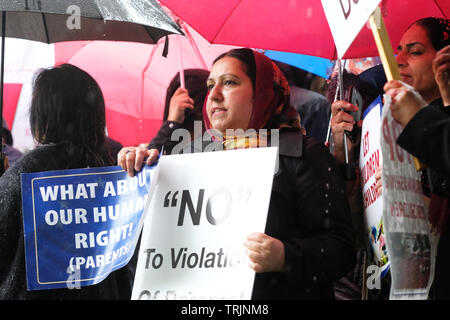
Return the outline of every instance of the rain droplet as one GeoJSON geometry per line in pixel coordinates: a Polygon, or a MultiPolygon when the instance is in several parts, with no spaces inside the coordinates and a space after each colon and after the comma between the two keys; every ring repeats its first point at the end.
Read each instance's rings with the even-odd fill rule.
{"type": "Polygon", "coordinates": [[[328,194],[325,194],[325,198],[328,198],[328,194]]]}

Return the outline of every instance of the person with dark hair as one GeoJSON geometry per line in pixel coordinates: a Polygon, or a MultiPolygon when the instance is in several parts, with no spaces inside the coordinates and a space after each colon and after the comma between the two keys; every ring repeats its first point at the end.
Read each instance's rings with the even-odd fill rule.
{"type": "Polygon", "coordinates": [[[7,166],[5,162],[5,170],[10,166],[11,166],[18,160],[23,156],[23,153],[17,149],[13,147],[13,138],[11,133],[4,118],[2,117],[2,130],[1,134],[3,147],[3,151],[7,158],[7,166]]]}
{"type": "Polygon", "coordinates": [[[334,100],[341,95],[338,91],[339,87],[339,83],[337,74],[331,78],[327,93],[327,98],[331,105],[332,114],[331,129],[334,146],[334,155],[340,164],[345,163],[344,138],[344,131],[352,132],[356,132],[352,139],[348,136],[346,137],[348,149],[348,158],[349,162],[353,162],[357,160],[359,156],[360,131],[362,122],[358,123],[361,119],[364,112],[369,105],[378,95],[377,89],[369,82],[361,79],[359,76],[344,70],[342,75],[343,79],[343,90],[344,92],[342,96],[348,100],[352,96],[354,102],[358,100],[353,94],[353,88],[360,97],[359,103],[361,108],[360,113],[358,106],[348,101],[334,100]],[[356,120],[350,112],[358,113],[361,117],[356,120]]]}
{"type": "Polygon", "coordinates": [[[371,86],[372,86],[374,94],[375,92],[377,97],[379,95],[383,96],[384,92],[383,88],[387,81],[386,75],[384,71],[384,68],[382,64],[378,64],[358,74],[359,79],[367,83],[371,86]]]}
{"type": "Polygon", "coordinates": [[[26,281],[21,184],[20,173],[26,173],[113,165],[114,161],[109,152],[105,137],[105,107],[102,93],[96,81],[86,72],[72,65],[65,64],[40,71],[34,81],[30,113],[31,134],[40,145],[26,154],[0,177],[0,299],[128,299],[132,296],[128,271],[124,268],[115,271],[99,284],[78,289],[57,289],[34,291],[28,291],[26,281]]]}
{"type": "Polygon", "coordinates": [[[342,79],[343,97],[347,101],[335,100],[339,95],[339,77],[337,72],[331,77],[326,97],[332,106],[332,117],[331,121],[332,143],[330,148],[341,167],[346,181],[347,193],[352,215],[352,223],[355,231],[357,252],[356,256],[357,262],[354,269],[341,279],[335,283],[336,299],[346,299],[359,300],[363,298],[371,299],[381,299],[380,292],[385,292],[387,282],[383,279],[381,291],[373,290],[368,294],[364,292],[366,277],[366,270],[363,270],[363,266],[377,263],[376,258],[367,239],[367,232],[364,219],[364,209],[362,195],[361,174],[359,168],[359,156],[361,137],[362,115],[367,108],[379,94],[378,90],[373,84],[350,72],[343,70],[342,79]],[[347,158],[349,163],[354,164],[354,176],[349,176],[344,167],[345,162],[344,137],[347,141],[347,158]],[[354,115],[347,113],[341,109],[354,111],[354,115]],[[344,135],[344,129],[354,134],[344,135]]]}
{"type": "MultiPolygon", "coordinates": [[[[267,56],[247,48],[230,50],[218,57],[213,64],[207,82],[208,93],[203,110],[203,117],[207,131],[214,138],[203,142],[203,150],[196,150],[196,142],[192,142],[192,150],[196,152],[211,150],[210,143],[221,145],[226,150],[270,145],[267,134],[279,132],[279,166],[273,182],[265,232],[249,234],[244,244],[251,267],[256,273],[252,295],[252,299],[334,299],[332,282],[340,278],[353,267],[354,259],[353,235],[348,204],[346,198],[343,181],[336,162],[321,142],[302,133],[298,114],[290,104],[288,83],[276,65],[267,56]]],[[[126,147],[119,153],[118,162],[131,176],[142,167],[144,157],[148,156],[147,164],[154,162],[159,151],[133,147],[126,147]]]]}
{"type": "Polygon", "coordinates": [[[201,135],[205,130],[202,120],[202,110],[207,91],[205,83],[210,71],[202,69],[184,69],[185,84],[185,88],[180,88],[180,73],[178,72],[172,79],[167,89],[163,119],[163,123],[156,135],[149,144],[147,148],[161,150],[164,145],[164,153],[170,154],[172,149],[179,140],[172,140],[172,133],[177,129],[182,128],[188,130],[192,138],[195,139],[194,125],[196,120],[202,123],[201,135]]]}
{"type": "MultiPolygon", "coordinates": [[[[387,95],[391,96],[392,100],[390,108],[394,119],[404,128],[397,140],[397,144],[428,166],[427,172],[430,180],[431,194],[431,201],[429,209],[429,217],[432,229],[440,235],[438,246],[433,286],[431,292],[431,296],[436,299],[450,299],[450,276],[448,272],[450,268],[450,231],[449,224],[450,206],[449,202],[450,194],[450,49],[450,20],[439,18],[430,17],[419,20],[412,24],[404,34],[398,47],[397,61],[401,76],[401,81],[389,81],[384,88],[387,95]]],[[[377,174],[379,191],[381,191],[381,173],[377,174]]]]}

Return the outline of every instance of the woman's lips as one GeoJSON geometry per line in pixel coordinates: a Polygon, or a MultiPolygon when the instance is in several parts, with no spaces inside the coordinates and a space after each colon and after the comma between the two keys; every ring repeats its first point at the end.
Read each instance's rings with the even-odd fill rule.
{"type": "Polygon", "coordinates": [[[227,110],[225,108],[219,107],[215,107],[217,108],[213,108],[211,114],[212,117],[217,116],[224,114],[227,110]]]}
{"type": "Polygon", "coordinates": [[[400,74],[402,81],[407,81],[411,79],[411,76],[410,75],[401,73],[402,74],[400,74]]]}

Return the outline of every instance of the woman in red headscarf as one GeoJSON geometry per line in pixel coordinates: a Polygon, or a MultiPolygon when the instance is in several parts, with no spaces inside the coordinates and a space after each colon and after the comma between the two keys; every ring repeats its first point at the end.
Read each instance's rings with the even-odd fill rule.
{"type": "MultiPolygon", "coordinates": [[[[256,272],[252,299],[334,299],[334,293],[332,284],[352,268],[354,261],[353,231],[343,181],[336,162],[321,142],[303,135],[297,111],[289,104],[289,86],[278,68],[265,56],[250,49],[234,49],[218,57],[213,64],[207,81],[208,93],[204,107],[204,124],[212,138],[202,142],[203,149],[225,150],[279,144],[279,166],[274,178],[265,232],[249,234],[245,245],[251,266],[256,272]],[[275,133],[279,140],[274,142],[275,133]]],[[[124,148],[119,154],[118,163],[132,174],[135,169],[139,171],[145,156],[149,157],[147,163],[154,161],[157,151],[134,148],[124,148]]]]}

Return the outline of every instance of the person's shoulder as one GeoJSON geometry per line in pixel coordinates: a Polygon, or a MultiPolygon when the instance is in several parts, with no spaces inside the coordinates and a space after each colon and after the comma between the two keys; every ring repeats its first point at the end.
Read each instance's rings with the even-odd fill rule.
{"type": "Polygon", "coordinates": [[[329,156],[331,155],[328,148],[319,140],[311,136],[303,135],[300,131],[292,130],[281,130],[279,140],[279,152],[280,156],[285,156],[299,158],[304,158],[306,153],[307,156],[311,155],[322,156],[322,155],[329,156]]]}
{"type": "Polygon", "coordinates": [[[316,157],[324,159],[327,158],[333,158],[332,154],[330,152],[329,148],[326,147],[324,143],[314,137],[310,136],[305,136],[304,139],[304,152],[310,156],[312,157],[316,157]]]}
{"type": "Polygon", "coordinates": [[[52,162],[58,155],[65,158],[65,153],[61,154],[62,148],[60,145],[53,144],[44,145],[38,146],[31,150],[25,152],[21,158],[15,162],[14,166],[18,168],[22,172],[33,172],[33,171],[46,168],[50,162],[52,162]]]}
{"type": "Polygon", "coordinates": [[[303,148],[303,141],[304,137],[301,131],[296,129],[287,128],[283,128],[279,130],[278,142],[274,138],[273,132],[271,139],[270,137],[271,146],[279,146],[279,155],[289,157],[299,158],[302,156],[303,148]]]}
{"type": "Polygon", "coordinates": [[[16,161],[23,156],[23,153],[19,150],[9,145],[5,144],[4,147],[4,152],[8,158],[10,162],[10,163],[16,161]]]}
{"type": "Polygon", "coordinates": [[[315,91],[300,87],[294,86],[290,86],[291,94],[295,97],[300,97],[307,98],[304,100],[317,101],[324,101],[328,102],[327,98],[323,95],[315,91]]]}

